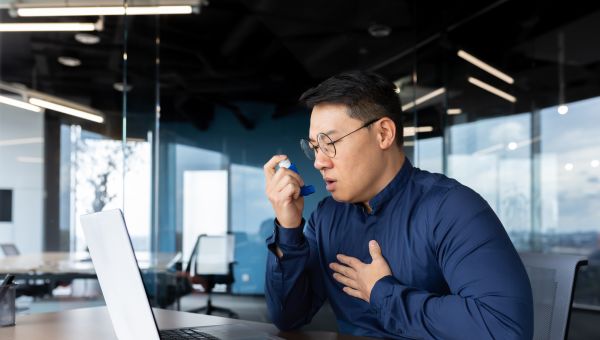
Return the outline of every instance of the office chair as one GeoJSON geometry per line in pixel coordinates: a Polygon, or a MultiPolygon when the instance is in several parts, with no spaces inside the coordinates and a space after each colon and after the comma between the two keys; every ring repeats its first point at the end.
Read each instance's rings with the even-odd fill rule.
{"type": "Polygon", "coordinates": [[[521,260],[525,266],[532,288],[534,307],[534,339],[548,339],[552,340],[567,339],[567,333],[569,324],[574,291],[577,272],[581,266],[587,265],[587,260],[583,257],[574,255],[558,254],[526,253],[520,253],[521,260]]]}
{"type": "Polygon", "coordinates": [[[15,244],[0,244],[0,249],[2,249],[4,255],[7,256],[17,256],[21,254],[15,244]]]}
{"type": "Polygon", "coordinates": [[[233,258],[234,234],[218,235],[219,236],[202,234],[198,236],[186,268],[186,272],[189,276],[191,282],[195,284],[201,284],[207,294],[207,302],[206,306],[187,311],[189,312],[204,313],[210,315],[214,312],[224,314],[231,318],[239,318],[238,314],[229,309],[212,305],[212,293],[216,284],[226,284],[227,288],[227,293],[231,293],[231,286],[234,281],[233,268],[234,262],[233,258]]]}

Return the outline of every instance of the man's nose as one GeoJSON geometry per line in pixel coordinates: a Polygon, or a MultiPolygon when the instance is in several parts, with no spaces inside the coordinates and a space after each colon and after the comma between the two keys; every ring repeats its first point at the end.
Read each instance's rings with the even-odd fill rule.
{"type": "Polygon", "coordinates": [[[326,168],[331,168],[331,162],[332,164],[331,158],[326,155],[320,150],[318,150],[315,155],[314,166],[319,171],[326,168]]]}

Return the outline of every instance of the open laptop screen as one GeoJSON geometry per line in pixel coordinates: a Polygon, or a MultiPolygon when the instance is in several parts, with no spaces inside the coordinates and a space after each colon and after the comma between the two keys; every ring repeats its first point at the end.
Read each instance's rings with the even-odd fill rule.
{"type": "Polygon", "coordinates": [[[149,301],[147,297],[141,275],[121,210],[111,210],[82,216],[81,220],[84,234],[115,332],[119,340],[159,340],[159,333],[149,301]]]}

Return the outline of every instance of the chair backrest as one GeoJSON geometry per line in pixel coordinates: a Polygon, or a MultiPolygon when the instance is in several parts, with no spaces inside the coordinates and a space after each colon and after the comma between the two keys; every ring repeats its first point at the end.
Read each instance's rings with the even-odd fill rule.
{"type": "Polygon", "coordinates": [[[569,322],[576,276],[579,267],[587,264],[585,257],[574,255],[534,253],[519,253],[527,271],[532,288],[534,307],[534,339],[548,339],[553,340],[566,339],[569,322]]]}
{"type": "Polygon", "coordinates": [[[207,235],[203,234],[199,235],[190,258],[187,271],[192,275],[227,275],[231,274],[230,266],[234,261],[234,254],[235,238],[233,234],[219,235],[207,235]]]}
{"type": "Polygon", "coordinates": [[[21,254],[15,244],[0,244],[0,248],[6,257],[7,256],[16,256],[21,254]]]}

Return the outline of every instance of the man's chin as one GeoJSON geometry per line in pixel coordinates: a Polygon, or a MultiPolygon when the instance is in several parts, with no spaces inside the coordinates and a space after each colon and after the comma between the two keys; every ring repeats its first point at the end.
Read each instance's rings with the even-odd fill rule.
{"type": "Polygon", "coordinates": [[[357,203],[352,198],[342,195],[336,192],[332,192],[331,195],[331,196],[336,202],[345,203],[357,203]]]}

